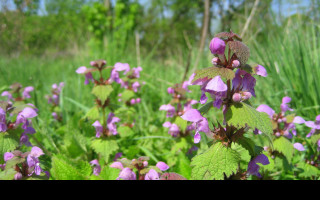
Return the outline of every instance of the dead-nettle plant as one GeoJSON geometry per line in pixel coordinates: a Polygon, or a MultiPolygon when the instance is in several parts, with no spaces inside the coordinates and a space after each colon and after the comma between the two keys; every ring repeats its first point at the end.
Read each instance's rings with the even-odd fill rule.
{"type": "Polygon", "coordinates": [[[51,95],[47,95],[45,96],[48,101],[48,105],[49,103],[51,106],[52,117],[57,121],[61,122],[62,120],[62,112],[60,106],[59,107],[60,101],[60,95],[62,90],[64,86],[64,83],[62,82],[60,82],[58,86],[58,84],[53,84],[52,86],[51,95]]]}
{"type": "Polygon", "coordinates": [[[1,96],[7,99],[0,102],[0,142],[1,146],[0,151],[0,155],[4,155],[4,157],[0,158],[0,162],[4,161],[4,163],[0,165],[0,173],[1,179],[5,179],[9,180],[16,179],[14,180],[23,179],[37,179],[41,176],[46,179],[50,178],[48,172],[42,170],[38,157],[44,154],[40,148],[32,145],[29,139],[29,136],[35,134],[36,132],[32,125],[32,119],[38,115],[38,109],[32,104],[24,102],[31,97],[29,93],[34,90],[31,86],[24,88],[22,94],[21,93],[22,86],[17,82],[10,87],[11,91],[4,91],[1,96]],[[31,146],[32,148],[30,152],[22,153],[21,150],[30,148],[31,146]]]}
{"type": "Polygon", "coordinates": [[[76,70],[77,74],[85,74],[85,84],[94,83],[92,93],[95,97],[95,106],[86,113],[85,117],[95,122],[91,125],[96,129],[96,139],[92,140],[91,146],[99,156],[99,160],[108,163],[110,155],[116,152],[119,148],[116,135],[129,132],[134,125],[134,117],[128,119],[129,114],[127,115],[123,115],[124,111],[132,111],[132,107],[141,102],[140,98],[136,96],[142,84],[139,82],[141,67],[134,68],[130,68],[129,64],[125,63],[117,63],[113,66],[106,66],[106,60],[97,60],[90,63],[93,68],[88,68],[84,66],[80,67],[76,70]],[[123,92],[112,97],[112,93],[116,87],[114,83],[119,84],[124,90],[123,92]],[[109,69],[110,73],[108,78],[104,78],[104,72],[108,72],[109,69]],[[92,76],[95,71],[97,73],[97,77],[92,76]],[[120,72],[124,72],[120,78],[120,72]]]}
{"type": "Polygon", "coordinates": [[[184,120],[191,122],[195,129],[194,142],[199,143],[201,139],[200,131],[205,133],[207,137],[213,140],[213,144],[204,152],[194,157],[191,162],[193,179],[224,179],[228,178],[245,179],[250,175],[254,175],[261,177],[258,163],[265,165],[269,164],[268,158],[262,152],[264,148],[256,146],[254,142],[248,137],[245,134],[257,129],[270,138],[273,132],[271,120],[266,113],[258,111],[252,107],[249,101],[255,94],[256,78],[252,75],[257,75],[266,77],[267,73],[264,67],[260,65],[251,65],[247,64],[250,53],[249,49],[238,35],[232,32],[224,32],[216,35],[210,43],[210,47],[211,53],[217,56],[212,59],[212,67],[199,70],[192,74],[189,80],[189,85],[200,85],[202,94],[199,102],[204,105],[199,110],[195,109],[190,109],[181,116],[184,120]],[[213,127],[209,128],[209,119],[203,116],[213,107],[222,110],[224,118],[222,122],[212,122],[213,127]],[[208,99],[207,94],[214,100],[207,103],[208,99]]]}

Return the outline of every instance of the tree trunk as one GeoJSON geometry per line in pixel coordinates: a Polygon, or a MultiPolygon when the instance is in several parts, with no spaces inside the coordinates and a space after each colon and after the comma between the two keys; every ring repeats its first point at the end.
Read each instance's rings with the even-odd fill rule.
{"type": "Polygon", "coordinates": [[[194,70],[196,69],[202,55],[208,32],[209,20],[210,16],[209,18],[210,4],[210,0],[204,0],[204,12],[203,17],[202,32],[201,37],[200,44],[198,52],[194,66],[194,70]]]}

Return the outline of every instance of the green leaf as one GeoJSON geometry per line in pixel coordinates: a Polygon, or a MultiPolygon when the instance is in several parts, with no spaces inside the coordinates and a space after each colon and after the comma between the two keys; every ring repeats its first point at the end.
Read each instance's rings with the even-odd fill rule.
{"type": "Polygon", "coordinates": [[[56,180],[87,180],[91,174],[92,173],[92,169],[89,163],[81,160],[77,161],[73,161],[66,157],[62,155],[54,155],[52,159],[52,169],[50,170],[53,178],[56,180]]]}
{"type": "Polygon", "coordinates": [[[2,171],[0,171],[0,180],[13,180],[15,175],[17,172],[12,168],[2,171]]]}
{"type": "Polygon", "coordinates": [[[212,107],[213,109],[213,101],[212,101],[208,103],[203,106],[199,109],[199,112],[203,115],[207,113],[212,107]]]}
{"type": "Polygon", "coordinates": [[[196,74],[192,82],[197,81],[195,80],[201,79],[206,77],[209,78],[213,78],[217,76],[220,76],[227,79],[228,80],[233,79],[235,76],[235,72],[232,70],[226,68],[218,67],[208,67],[210,68],[201,69],[196,71],[195,74],[196,74]]]}
{"type": "Polygon", "coordinates": [[[96,106],[92,108],[86,113],[85,118],[87,118],[91,120],[98,120],[100,116],[99,110],[100,109],[96,106]]]}
{"type": "Polygon", "coordinates": [[[133,136],[134,132],[133,131],[130,127],[126,126],[119,126],[117,130],[120,136],[123,137],[128,137],[133,136]]]}
{"type": "Polygon", "coordinates": [[[120,169],[113,168],[111,167],[106,167],[108,166],[104,167],[101,171],[100,175],[98,176],[103,180],[117,180],[115,179],[119,176],[120,170],[120,169]]]}
{"type": "Polygon", "coordinates": [[[275,139],[273,143],[274,149],[275,150],[283,154],[287,159],[290,164],[291,161],[293,156],[294,150],[293,144],[287,139],[284,137],[282,136],[276,139],[275,139]]]}
{"type": "Polygon", "coordinates": [[[174,171],[188,179],[192,178],[191,177],[191,173],[192,169],[190,165],[190,161],[186,155],[182,152],[180,152],[178,156],[178,162],[174,169],[175,169],[174,171]]]}
{"type": "Polygon", "coordinates": [[[299,163],[297,166],[297,168],[301,169],[303,171],[297,176],[301,177],[305,177],[303,178],[310,177],[318,177],[320,174],[320,170],[316,167],[309,164],[302,162],[304,163],[299,163]]]}
{"type": "Polygon", "coordinates": [[[121,100],[122,98],[123,102],[126,102],[132,99],[133,96],[134,98],[135,93],[131,90],[126,90],[122,93],[121,100]]]}
{"type": "Polygon", "coordinates": [[[186,130],[188,123],[185,119],[184,121],[179,115],[178,118],[177,116],[174,122],[174,124],[176,124],[180,129],[181,130],[184,132],[186,130]]]}
{"type": "Polygon", "coordinates": [[[256,110],[252,107],[244,103],[236,103],[231,106],[228,110],[226,114],[226,120],[229,125],[232,125],[239,128],[243,128],[247,126],[251,127],[252,129],[256,128],[267,135],[270,139],[272,133],[273,133],[271,120],[267,114],[263,112],[260,112],[256,110]]]}
{"type": "Polygon", "coordinates": [[[0,133],[0,155],[4,155],[4,153],[14,151],[19,145],[18,139],[11,135],[6,132],[2,132],[4,133],[0,133]]]}
{"type": "Polygon", "coordinates": [[[252,157],[256,157],[257,155],[261,154],[261,153],[263,150],[263,148],[259,146],[256,146],[254,142],[254,140],[253,142],[250,138],[244,137],[240,138],[236,141],[236,142],[242,146],[243,148],[247,149],[252,157]]]}
{"type": "Polygon", "coordinates": [[[107,99],[113,90],[112,86],[110,85],[98,85],[93,88],[92,93],[93,94],[102,102],[103,105],[104,103],[107,99]]]}
{"type": "Polygon", "coordinates": [[[92,141],[91,146],[94,150],[96,153],[100,154],[105,161],[107,163],[108,163],[110,155],[111,155],[116,152],[119,148],[119,147],[116,141],[114,140],[113,140],[96,139],[92,141]]]}
{"type": "Polygon", "coordinates": [[[241,158],[239,153],[234,150],[226,147],[220,142],[213,145],[205,152],[193,158],[191,164],[193,167],[191,177],[192,175],[192,179],[207,180],[212,180],[214,179],[219,180],[223,180],[226,175],[228,177],[233,174],[237,172],[239,164],[241,158]]]}

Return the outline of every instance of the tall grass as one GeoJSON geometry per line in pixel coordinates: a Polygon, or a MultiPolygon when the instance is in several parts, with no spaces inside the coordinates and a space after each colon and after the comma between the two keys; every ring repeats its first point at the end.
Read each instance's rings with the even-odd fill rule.
{"type": "Polygon", "coordinates": [[[320,29],[319,25],[310,22],[306,23],[301,20],[289,20],[286,26],[282,31],[269,34],[266,42],[263,46],[255,41],[254,47],[252,50],[253,58],[256,62],[266,67],[269,75],[268,78],[263,78],[259,84],[257,89],[260,99],[258,102],[265,102],[276,109],[280,103],[283,96],[289,96],[293,99],[291,104],[298,114],[304,116],[310,120],[314,120],[315,116],[320,113],[320,46],[319,33],[320,29]]]}

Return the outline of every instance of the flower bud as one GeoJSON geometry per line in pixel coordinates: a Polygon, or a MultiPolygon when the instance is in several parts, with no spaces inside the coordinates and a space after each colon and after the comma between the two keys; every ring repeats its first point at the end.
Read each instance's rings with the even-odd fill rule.
{"type": "Polygon", "coordinates": [[[232,98],[234,102],[240,102],[241,100],[241,95],[239,93],[235,93],[232,98]]]}
{"type": "Polygon", "coordinates": [[[277,132],[274,134],[278,137],[280,137],[282,135],[278,132],[277,132]]]}
{"type": "Polygon", "coordinates": [[[251,98],[252,96],[253,95],[249,92],[243,92],[242,94],[242,98],[243,100],[247,100],[251,98]]]}
{"type": "Polygon", "coordinates": [[[238,60],[234,60],[232,63],[232,67],[235,68],[239,67],[240,66],[240,62],[238,60]]]}
{"type": "Polygon", "coordinates": [[[140,103],[141,101],[140,97],[139,99],[138,97],[136,100],[136,103],[140,103]]]}
{"type": "Polygon", "coordinates": [[[210,47],[209,47],[212,53],[212,54],[216,54],[223,55],[225,51],[226,46],[224,41],[219,38],[216,37],[212,39],[210,43],[210,47]]]}
{"type": "Polygon", "coordinates": [[[212,59],[212,63],[213,65],[217,65],[218,61],[219,63],[219,59],[220,58],[216,57],[212,59]]]}
{"type": "Polygon", "coordinates": [[[174,89],[171,87],[170,86],[167,90],[168,93],[170,94],[174,94],[174,89]]]}
{"type": "Polygon", "coordinates": [[[133,105],[137,102],[136,101],[135,99],[131,99],[130,102],[131,105],[133,105]]]}
{"type": "Polygon", "coordinates": [[[143,164],[144,167],[147,167],[148,166],[148,162],[146,161],[144,161],[143,164]]]}

